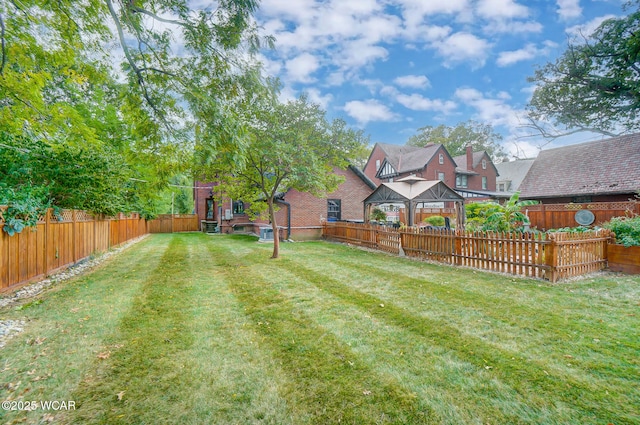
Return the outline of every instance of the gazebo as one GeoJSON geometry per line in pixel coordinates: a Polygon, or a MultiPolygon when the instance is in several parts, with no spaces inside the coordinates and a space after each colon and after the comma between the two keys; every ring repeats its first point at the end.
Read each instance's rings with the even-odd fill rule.
{"type": "Polygon", "coordinates": [[[398,180],[394,182],[383,183],[369,196],[364,201],[364,213],[365,221],[368,221],[372,204],[399,203],[403,203],[407,209],[408,226],[414,226],[415,209],[417,204],[433,202],[454,202],[456,213],[456,228],[460,229],[464,228],[465,219],[464,198],[440,180],[430,181],[414,176],[410,176],[398,180]]]}

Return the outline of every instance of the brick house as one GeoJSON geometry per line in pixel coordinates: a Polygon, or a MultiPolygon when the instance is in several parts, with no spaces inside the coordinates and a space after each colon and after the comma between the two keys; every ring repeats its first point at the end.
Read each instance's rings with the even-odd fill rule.
{"type": "Polygon", "coordinates": [[[388,144],[376,143],[364,169],[364,173],[378,185],[384,182],[391,182],[412,175],[429,180],[439,180],[460,193],[466,198],[483,198],[488,199],[496,189],[496,179],[498,172],[489,155],[485,151],[473,152],[471,146],[466,147],[466,154],[453,158],[442,144],[431,144],[424,147],[418,147],[388,144]]]}
{"type": "MultiPolygon", "coordinates": [[[[336,190],[321,198],[294,190],[289,190],[279,195],[277,201],[279,210],[276,214],[276,220],[280,229],[281,238],[297,240],[318,239],[321,235],[322,224],[328,220],[364,221],[363,200],[378,187],[356,167],[350,166],[345,170],[334,168],[335,173],[344,176],[345,180],[336,190]]],[[[219,182],[195,182],[194,199],[196,207],[196,213],[204,226],[215,223],[221,233],[250,233],[259,234],[259,228],[270,226],[268,221],[259,219],[251,220],[244,211],[249,205],[241,200],[232,200],[216,190],[219,182]]]]}
{"type": "Polygon", "coordinates": [[[636,133],[602,140],[578,144],[552,149],[542,150],[534,161],[520,186],[521,199],[537,200],[545,204],[608,202],[623,202],[634,198],[640,188],[640,133],[636,133]]]}
{"type": "Polygon", "coordinates": [[[485,151],[473,152],[472,147],[467,145],[465,154],[453,158],[456,163],[456,177],[455,190],[469,200],[476,201],[504,197],[504,194],[496,194],[496,182],[499,172],[490,157],[485,151]]]}
{"type": "Polygon", "coordinates": [[[412,175],[429,180],[440,180],[445,182],[448,186],[453,187],[455,183],[455,175],[456,163],[442,144],[432,144],[425,147],[418,147],[376,143],[364,168],[364,174],[378,185],[384,182],[391,182],[412,175]]]}

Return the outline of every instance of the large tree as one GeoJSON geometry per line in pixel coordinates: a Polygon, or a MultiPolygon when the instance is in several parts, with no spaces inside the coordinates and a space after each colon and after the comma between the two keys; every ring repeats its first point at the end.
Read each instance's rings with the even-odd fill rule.
{"type": "MultiPolygon", "coordinates": [[[[225,136],[216,138],[217,144],[242,151],[241,138],[234,136],[242,130],[242,123],[236,123],[235,98],[251,90],[251,86],[259,83],[251,52],[259,43],[251,18],[257,7],[257,0],[224,0],[195,8],[202,3],[185,0],[22,0],[0,2],[0,130],[13,137],[27,137],[48,145],[59,154],[66,151],[70,159],[79,152],[109,152],[127,165],[133,184],[138,185],[139,204],[146,204],[152,209],[154,193],[166,186],[169,178],[184,168],[193,144],[195,126],[225,136]]],[[[95,211],[104,209],[97,204],[95,211]]]]}
{"type": "Polygon", "coordinates": [[[443,125],[435,126],[426,126],[418,129],[418,133],[410,137],[406,145],[423,147],[430,143],[443,144],[452,156],[462,155],[465,154],[466,146],[471,145],[475,151],[485,151],[491,156],[494,161],[503,159],[507,156],[499,142],[502,140],[502,135],[496,133],[490,124],[483,124],[471,120],[457,124],[455,127],[443,125]]]}
{"type": "Polygon", "coordinates": [[[209,159],[208,176],[222,175],[225,183],[222,187],[227,196],[251,203],[250,212],[254,215],[264,215],[271,221],[274,237],[273,259],[279,257],[278,223],[276,217],[278,195],[292,189],[321,196],[336,189],[343,179],[334,173],[334,167],[346,168],[350,160],[368,141],[361,132],[350,129],[342,119],[328,121],[323,110],[316,104],[310,103],[306,97],[284,103],[277,102],[274,96],[265,95],[260,99],[253,99],[251,106],[246,109],[248,128],[246,135],[246,150],[241,161],[231,152],[217,151],[215,156],[210,156],[206,141],[198,146],[200,155],[204,155],[204,160],[209,159]]]}
{"type": "Polygon", "coordinates": [[[537,133],[550,139],[585,130],[611,136],[640,130],[640,16],[639,1],[627,4],[629,13],[625,16],[606,20],[591,34],[583,34],[570,42],[565,52],[554,63],[549,63],[537,70],[529,80],[537,85],[529,106],[529,125],[537,133]]]}

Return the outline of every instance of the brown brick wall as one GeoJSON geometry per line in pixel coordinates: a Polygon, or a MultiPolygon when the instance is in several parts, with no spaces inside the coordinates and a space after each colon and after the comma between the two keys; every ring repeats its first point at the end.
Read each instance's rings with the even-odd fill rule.
{"type": "MultiPolygon", "coordinates": [[[[334,172],[345,177],[345,181],[333,192],[322,198],[315,197],[310,194],[291,190],[286,193],[284,200],[291,205],[291,237],[298,240],[307,239],[317,239],[320,235],[320,227],[327,218],[327,199],[341,199],[341,219],[346,220],[363,220],[363,200],[374,191],[351,170],[345,170],[335,169],[334,172]]],[[[232,233],[238,225],[244,227],[246,231],[251,229],[249,223],[256,223],[254,228],[257,233],[259,227],[271,225],[265,220],[257,220],[251,221],[248,216],[235,214],[232,220],[218,219],[218,202],[214,202],[214,220],[219,222],[223,233],[232,233]]],[[[195,186],[203,188],[194,190],[194,198],[196,206],[196,212],[200,220],[205,220],[206,199],[210,198],[211,190],[215,190],[217,183],[196,182],[195,186]]],[[[287,219],[288,215],[287,206],[279,202],[276,217],[276,222],[278,226],[286,229],[288,225],[287,219]]],[[[227,199],[221,204],[223,218],[226,209],[232,209],[231,202],[227,199]]],[[[216,192],[216,198],[220,195],[216,192]]]]}
{"type": "Polygon", "coordinates": [[[496,180],[497,174],[489,156],[485,154],[482,159],[487,160],[486,169],[482,169],[482,161],[479,162],[477,166],[472,170],[479,175],[468,176],[468,189],[475,190],[482,190],[482,177],[485,176],[487,177],[487,188],[483,190],[489,191],[496,191],[496,180]]]}

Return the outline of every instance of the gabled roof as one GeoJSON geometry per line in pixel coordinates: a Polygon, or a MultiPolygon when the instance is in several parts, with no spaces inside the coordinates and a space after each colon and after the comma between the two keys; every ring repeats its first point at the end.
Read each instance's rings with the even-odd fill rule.
{"type": "Polygon", "coordinates": [[[488,154],[486,154],[486,151],[480,151],[478,152],[473,152],[472,165],[468,166],[467,162],[467,158],[466,154],[453,157],[453,159],[456,164],[456,173],[473,175],[478,174],[472,170],[477,167],[485,156],[486,155],[489,164],[495,168],[497,174],[499,174],[498,170],[488,154]]]}
{"type": "Polygon", "coordinates": [[[509,191],[517,191],[532,165],[535,159],[523,159],[521,160],[517,160],[495,164],[500,176],[497,182],[509,182],[511,183],[509,191]]]}
{"type": "Polygon", "coordinates": [[[400,181],[387,183],[383,183],[368,197],[364,201],[365,205],[372,203],[391,203],[411,201],[425,202],[442,201],[462,201],[463,197],[454,191],[441,181],[429,181],[421,179],[414,179],[411,181],[400,181]]]}
{"type": "Polygon", "coordinates": [[[531,167],[527,175],[520,186],[521,198],[537,198],[571,196],[633,193],[640,190],[640,133],[585,143],[541,151],[531,167]]]}
{"type": "Polygon", "coordinates": [[[425,167],[431,160],[442,145],[438,144],[430,145],[426,147],[418,147],[402,145],[397,145],[381,143],[376,144],[385,152],[386,160],[399,174],[419,170],[425,167]]]}
{"type": "Polygon", "coordinates": [[[364,172],[357,167],[353,165],[349,165],[348,168],[350,170],[364,182],[367,186],[373,190],[377,189],[377,185],[368,177],[364,174],[364,172]]]}

